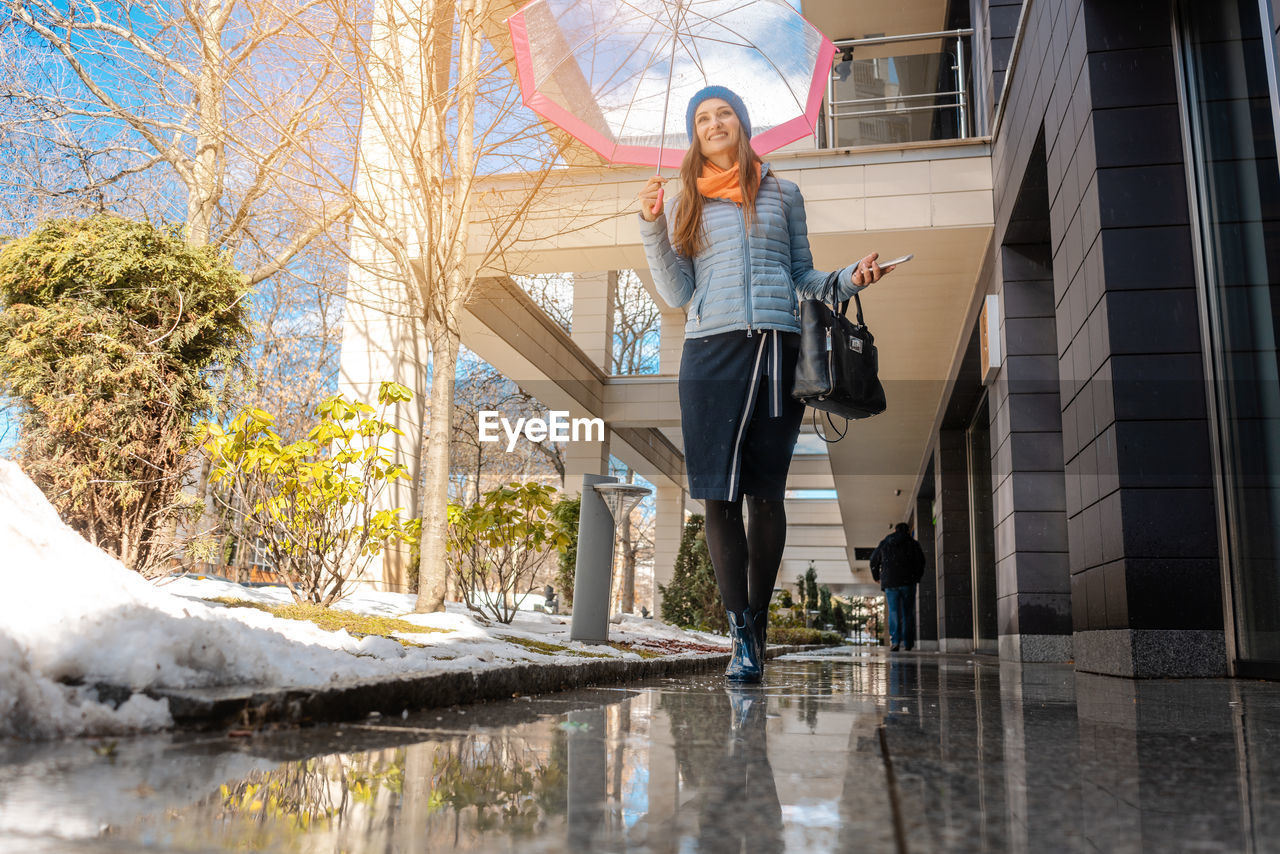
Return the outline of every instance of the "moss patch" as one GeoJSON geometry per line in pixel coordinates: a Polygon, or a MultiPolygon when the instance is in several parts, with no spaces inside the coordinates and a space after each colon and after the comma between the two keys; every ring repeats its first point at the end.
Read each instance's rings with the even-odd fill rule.
{"type": "Polygon", "coordinates": [[[620,642],[609,642],[609,646],[623,652],[629,652],[637,654],[643,659],[651,659],[664,657],[664,653],[632,644],[620,642]]]}
{"type": "Polygon", "coordinates": [[[575,657],[594,658],[611,658],[609,654],[573,650],[563,645],[530,639],[511,636],[497,635],[495,639],[520,646],[538,653],[548,655],[563,655],[575,657]]]}
{"type": "Polygon", "coordinates": [[[393,636],[394,632],[409,633],[450,633],[447,629],[421,626],[399,619],[361,614],[318,606],[313,604],[292,603],[284,605],[278,605],[225,597],[207,600],[233,607],[247,607],[263,611],[284,619],[308,621],[327,631],[336,631],[344,629],[353,636],[378,636],[395,640],[405,646],[419,648],[425,645],[393,636]]]}

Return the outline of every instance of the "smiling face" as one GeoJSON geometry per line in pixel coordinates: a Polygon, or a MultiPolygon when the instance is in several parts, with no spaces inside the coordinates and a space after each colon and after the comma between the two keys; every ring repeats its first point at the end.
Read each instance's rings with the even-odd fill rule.
{"type": "Polygon", "coordinates": [[[694,130],[702,155],[722,168],[727,168],[736,159],[741,131],[739,119],[731,106],[723,99],[709,98],[697,107],[694,119],[694,130]]]}

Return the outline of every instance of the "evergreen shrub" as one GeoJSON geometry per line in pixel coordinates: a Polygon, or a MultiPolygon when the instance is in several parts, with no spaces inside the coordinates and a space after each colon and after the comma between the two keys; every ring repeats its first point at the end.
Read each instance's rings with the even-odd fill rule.
{"type": "Polygon", "coordinates": [[[684,527],[671,584],[658,586],[662,597],[661,616],[664,621],[683,628],[726,633],[728,629],[727,617],[722,605],[705,537],[705,520],[702,515],[692,514],[684,527]]]}
{"type": "Polygon", "coordinates": [[[561,610],[571,609],[573,601],[573,592],[575,580],[578,534],[581,504],[581,496],[563,497],[554,505],[553,514],[566,538],[565,545],[559,551],[556,579],[559,600],[563,603],[561,610]]]}
{"type": "Polygon", "coordinates": [[[198,443],[197,422],[225,406],[225,377],[238,367],[248,335],[247,284],[224,252],[188,246],[177,229],[164,229],[110,215],[99,215],[83,220],[51,220],[27,236],[4,243],[0,250],[0,390],[18,403],[19,457],[24,469],[73,529],[129,567],[149,576],[164,572],[176,548],[179,522],[199,517],[203,503],[183,491],[193,467],[190,455],[198,443]]]}

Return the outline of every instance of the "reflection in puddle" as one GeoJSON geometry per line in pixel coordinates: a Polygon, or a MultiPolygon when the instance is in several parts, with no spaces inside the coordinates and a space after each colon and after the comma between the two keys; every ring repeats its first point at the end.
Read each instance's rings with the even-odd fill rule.
{"type": "Polygon", "coordinates": [[[447,843],[460,850],[470,850],[495,833],[518,841],[546,832],[551,824],[564,818],[567,800],[567,737],[553,727],[533,725],[529,735],[480,734],[352,754],[337,754],[284,764],[231,783],[187,809],[171,811],[143,826],[116,830],[140,842],[184,849],[212,846],[223,849],[259,851],[384,851],[404,845],[447,843]]]}
{"type": "Polygon", "coordinates": [[[1235,682],[1136,683],[1075,674],[1067,667],[1018,668],[988,659],[825,657],[774,663],[767,685],[728,689],[717,675],[666,680],[624,689],[585,691],[421,715],[389,726],[378,722],[263,735],[247,742],[169,737],[128,740],[107,760],[82,742],[53,745],[0,745],[0,850],[32,850],[58,838],[80,850],[348,852],[621,850],[667,852],[896,851],[895,820],[882,745],[892,754],[900,820],[909,850],[1170,850],[1191,840],[1201,848],[1265,850],[1274,829],[1280,685],[1235,682]]]}

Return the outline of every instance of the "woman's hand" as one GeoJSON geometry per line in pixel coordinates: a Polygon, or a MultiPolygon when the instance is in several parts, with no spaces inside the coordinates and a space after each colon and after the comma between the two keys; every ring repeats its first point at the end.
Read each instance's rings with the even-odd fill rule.
{"type": "Polygon", "coordinates": [[[895,269],[896,265],[882,268],[876,262],[879,253],[873,252],[858,262],[852,278],[853,284],[857,286],[865,286],[875,283],[884,275],[895,269]]]}
{"type": "Polygon", "coordinates": [[[663,185],[670,179],[657,175],[650,177],[644,186],[638,194],[641,204],[641,217],[648,222],[654,222],[662,211],[661,204],[663,185]]]}

